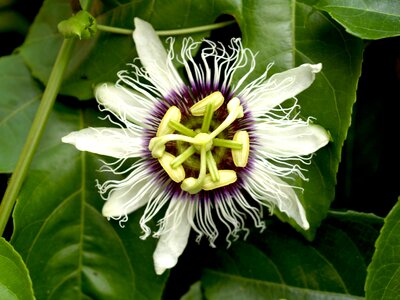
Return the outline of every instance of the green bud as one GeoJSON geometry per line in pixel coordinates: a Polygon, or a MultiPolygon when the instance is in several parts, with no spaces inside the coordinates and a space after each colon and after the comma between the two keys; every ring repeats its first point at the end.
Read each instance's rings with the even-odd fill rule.
{"type": "Polygon", "coordinates": [[[97,28],[96,19],[92,16],[86,11],[81,10],[76,14],[68,19],[63,21],[58,24],[58,29],[61,34],[66,38],[71,38],[88,39],[92,37],[96,32],[97,28]]]}

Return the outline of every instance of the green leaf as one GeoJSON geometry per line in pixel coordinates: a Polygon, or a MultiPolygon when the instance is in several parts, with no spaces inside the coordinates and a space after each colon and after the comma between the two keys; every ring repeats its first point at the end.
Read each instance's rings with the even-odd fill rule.
{"type": "MultiPolygon", "coordinates": [[[[285,1],[260,1],[247,2],[242,16],[244,24],[239,21],[246,46],[259,53],[256,71],[260,72],[264,71],[266,62],[275,61],[275,71],[279,71],[305,63],[322,63],[323,67],[322,72],[316,75],[316,80],[310,88],[301,93],[298,97],[303,117],[314,117],[316,123],[321,125],[330,132],[333,142],[318,152],[310,166],[305,166],[308,171],[304,173],[310,181],[298,183],[305,189],[301,199],[304,206],[311,229],[304,233],[310,240],[314,237],[316,229],[325,216],[334,197],[336,177],[341,156],[341,151],[351,120],[352,107],[356,97],[356,89],[361,70],[361,66],[363,46],[362,41],[347,34],[341,29],[337,27],[331,19],[321,12],[317,11],[305,2],[285,1]]],[[[282,219],[296,227],[297,225],[285,215],[275,210],[274,212],[282,219]]]]}
{"type": "Polygon", "coordinates": [[[206,299],[211,300],[227,299],[236,300],[252,300],[275,299],[317,300],[360,300],[365,298],[342,294],[292,287],[286,285],[269,282],[261,282],[258,280],[242,278],[237,276],[229,275],[213,271],[205,271],[204,285],[206,286],[206,299]]]}
{"type": "Polygon", "coordinates": [[[303,202],[312,229],[306,233],[307,238],[312,238],[318,225],[329,208],[331,202],[334,198],[336,179],[336,175],[340,161],[342,148],[351,122],[352,107],[356,99],[356,92],[358,80],[361,72],[361,67],[363,47],[362,41],[348,35],[337,27],[327,16],[315,10],[310,6],[299,2],[296,6],[296,47],[294,51],[294,60],[296,65],[303,63],[322,63],[323,69],[311,87],[298,96],[301,107],[301,112],[304,117],[314,117],[316,123],[321,125],[330,132],[333,142],[317,152],[311,165],[307,169],[306,176],[310,179],[303,184],[304,191],[303,202]]]}
{"type": "Polygon", "coordinates": [[[371,215],[350,213],[334,213],[325,220],[320,228],[316,239],[312,242],[307,242],[281,226],[270,225],[268,230],[259,237],[252,233],[248,242],[236,242],[227,250],[218,249],[216,257],[210,257],[210,271],[203,273],[202,284],[207,299],[338,299],[358,299],[363,296],[367,265],[369,264],[370,256],[363,253],[373,251],[374,240],[378,237],[382,219],[371,215]],[[357,237],[356,232],[366,232],[357,237]]]}
{"type": "Polygon", "coordinates": [[[190,286],[190,288],[188,292],[179,299],[181,300],[200,300],[204,299],[203,296],[203,294],[201,288],[201,283],[202,282],[198,281],[196,282],[190,286]]]}
{"type": "Polygon", "coordinates": [[[1,269],[0,278],[0,298],[3,300],[29,300],[35,298],[33,293],[32,284],[26,267],[20,256],[4,238],[0,238],[0,271],[1,269]]]}
{"type": "Polygon", "coordinates": [[[1,93],[0,107],[0,172],[5,173],[10,173],[14,168],[19,155],[30,127],[41,96],[42,92],[38,85],[31,76],[29,71],[20,55],[13,55],[0,58],[0,95],[1,93]]]}
{"type": "Polygon", "coordinates": [[[61,137],[72,131],[86,126],[87,122],[98,125],[97,114],[88,109],[76,112],[59,103],[49,121],[48,127],[14,211],[15,230],[11,242],[20,253],[30,271],[36,295],[40,299],[159,299],[166,277],[156,276],[153,268],[152,255],[156,240],[141,241],[138,223],[141,211],[132,216],[129,224],[124,228],[106,220],[99,211],[103,202],[95,187],[95,178],[104,181],[107,173],[97,172],[102,164],[97,156],[77,151],[74,147],[61,143],[61,137]]]}
{"type": "Polygon", "coordinates": [[[366,0],[362,1],[354,0],[320,0],[315,7],[322,10],[326,11],[350,33],[364,39],[379,39],[396,36],[400,35],[400,1],[384,0],[377,1],[375,0],[366,0]]]}
{"type": "Polygon", "coordinates": [[[373,256],[372,261],[368,269],[368,274],[366,284],[366,299],[375,300],[393,300],[398,299],[400,292],[400,203],[399,201],[385,219],[385,223],[383,227],[380,235],[376,243],[376,251],[373,256]]]}

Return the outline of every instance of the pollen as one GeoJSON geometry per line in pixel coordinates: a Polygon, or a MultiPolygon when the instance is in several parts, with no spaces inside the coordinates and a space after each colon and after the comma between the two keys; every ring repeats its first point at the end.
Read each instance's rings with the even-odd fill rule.
{"type": "Polygon", "coordinates": [[[176,122],[180,122],[181,117],[181,113],[179,109],[175,106],[171,106],[167,111],[161,121],[158,128],[156,135],[157,137],[172,133],[176,130],[174,128],[169,126],[169,123],[172,121],[176,122]]]}
{"type": "Polygon", "coordinates": [[[250,144],[249,135],[247,131],[237,131],[233,137],[233,141],[237,142],[242,145],[242,149],[232,149],[232,156],[235,166],[239,167],[243,167],[247,166],[250,149],[250,144]]]}
{"type": "Polygon", "coordinates": [[[213,106],[213,110],[215,111],[221,107],[224,101],[224,98],[221,92],[217,91],[218,92],[214,92],[208,96],[201,100],[195,104],[190,108],[190,111],[193,116],[204,116],[206,111],[206,108],[208,104],[212,104],[213,106]]]}
{"type": "Polygon", "coordinates": [[[235,171],[231,170],[218,170],[219,176],[220,179],[217,181],[213,181],[211,175],[207,175],[204,180],[203,187],[204,190],[211,190],[230,185],[231,184],[237,181],[237,175],[235,171]]]}
{"type": "Polygon", "coordinates": [[[166,151],[158,160],[160,164],[172,180],[178,183],[184,180],[185,178],[185,172],[184,167],[180,166],[173,168],[171,167],[171,163],[175,158],[176,157],[166,151]]]}

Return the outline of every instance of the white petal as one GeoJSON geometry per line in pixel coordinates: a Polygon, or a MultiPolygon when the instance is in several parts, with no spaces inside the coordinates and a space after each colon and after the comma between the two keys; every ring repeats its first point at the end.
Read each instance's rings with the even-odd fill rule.
{"type": "Polygon", "coordinates": [[[136,169],[123,181],[119,182],[117,187],[111,191],[109,196],[102,209],[102,216],[118,218],[126,215],[140,208],[148,202],[154,194],[161,192],[159,187],[155,184],[151,178],[153,175],[145,171],[143,166],[136,169]]]}
{"type": "Polygon", "coordinates": [[[62,142],[72,144],[79,150],[105,155],[117,158],[138,157],[142,155],[142,137],[137,135],[126,129],[116,128],[99,127],[97,128],[86,128],[79,131],[72,132],[62,138],[62,142]]]}
{"type": "Polygon", "coordinates": [[[135,92],[122,87],[117,87],[112,84],[105,83],[98,85],[95,89],[95,94],[98,102],[103,105],[109,110],[117,115],[121,120],[127,120],[139,125],[143,125],[145,120],[154,104],[150,100],[148,101],[142,96],[135,92]]]}
{"type": "Polygon", "coordinates": [[[255,88],[251,88],[251,90],[245,89],[239,94],[239,98],[242,96],[248,103],[248,105],[254,116],[259,116],[264,114],[287,99],[292,98],[309,87],[313,82],[315,78],[315,74],[319,72],[322,68],[322,64],[317,64],[313,65],[309,64],[304,64],[300,66],[280,73],[272,75],[265,83],[259,85],[255,88]]]}
{"type": "Polygon", "coordinates": [[[138,18],[134,18],[135,28],[133,35],[133,37],[141,63],[149,74],[153,84],[156,86],[163,96],[168,96],[174,91],[178,93],[184,84],[172,63],[172,57],[169,57],[161,41],[150,24],[138,18]]]}
{"type": "Polygon", "coordinates": [[[258,151],[266,156],[291,157],[307,155],[314,153],[329,142],[330,136],[328,132],[322,127],[318,125],[310,124],[303,122],[293,123],[293,125],[283,126],[276,125],[265,122],[257,123],[257,133],[259,137],[258,141],[260,145],[258,151]]]}
{"type": "Polygon", "coordinates": [[[282,212],[283,212],[296,221],[299,226],[306,230],[309,229],[309,224],[307,220],[305,211],[294,190],[294,188],[282,180],[277,176],[273,175],[263,163],[262,161],[258,160],[255,163],[250,175],[244,183],[244,187],[253,199],[266,206],[272,208],[277,207],[282,212]]]}
{"type": "Polygon", "coordinates": [[[178,257],[182,254],[187,244],[191,228],[189,217],[189,215],[193,215],[188,212],[189,208],[188,200],[184,199],[172,199],[166,212],[164,219],[164,227],[153,256],[156,274],[160,275],[167,269],[174,267],[178,261],[178,257]]]}
{"type": "Polygon", "coordinates": [[[145,204],[151,199],[145,196],[135,199],[138,201],[132,201],[131,195],[136,191],[142,188],[137,185],[130,189],[128,188],[120,189],[115,192],[114,193],[111,198],[106,201],[102,209],[102,216],[109,218],[119,218],[135,211],[145,205],[145,204]]]}

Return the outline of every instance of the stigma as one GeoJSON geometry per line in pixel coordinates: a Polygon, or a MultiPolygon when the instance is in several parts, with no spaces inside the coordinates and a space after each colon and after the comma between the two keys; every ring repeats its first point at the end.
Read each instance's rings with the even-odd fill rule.
{"type": "Polygon", "coordinates": [[[190,107],[184,121],[181,112],[178,107],[172,106],[166,111],[160,122],[155,136],[149,142],[148,147],[153,158],[157,159],[162,168],[174,182],[179,183],[182,190],[191,194],[195,194],[203,190],[208,191],[227,186],[237,181],[236,169],[246,167],[250,151],[250,138],[246,130],[234,131],[233,123],[244,116],[244,110],[239,99],[235,97],[226,102],[221,92],[217,91],[200,100],[190,107]],[[224,111],[216,116],[218,110],[224,111]]]}

